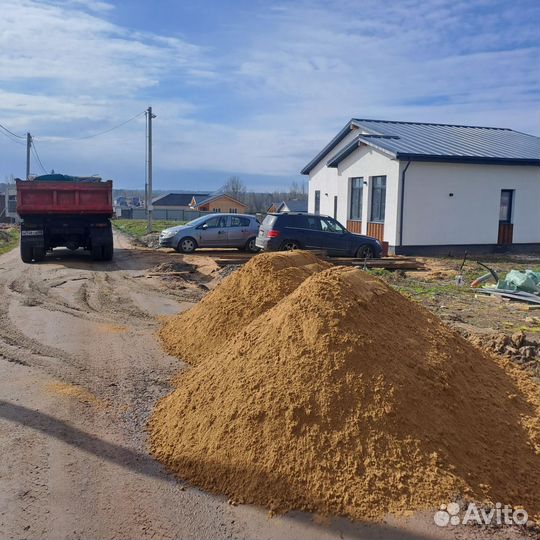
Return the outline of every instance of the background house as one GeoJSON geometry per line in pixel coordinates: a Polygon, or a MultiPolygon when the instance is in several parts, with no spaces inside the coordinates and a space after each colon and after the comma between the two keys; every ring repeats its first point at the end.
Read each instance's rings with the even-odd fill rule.
{"type": "Polygon", "coordinates": [[[16,187],[14,184],[5,184],[3,192],[0,192],[0,222],[9,223],[19,222],[20,219],[16,211],[17,200],[16,187]]]}
{"type": "Polygon", "coordinates": [[[309,175],[309,211],[337,217],[352,231],[370,235],[389,243],[391,253],[447,253],[468,251],[492,251],[497,248],[525,251],[540,247],[540,138],[507,129],[435,124],[352,119],[337,135],[301,172],[309,175]]]}
{"type": "Polygon", "coordinates": [[[293,199],[279,202],[275,202],[268,208],[267,212],[270,213],[275,212],[279,213],[286,212],[308,212],[308,199],[293,199]]]}
{"type": "MultiPolygon", "coordinates": [[[[204,212],[195,209],[190,206],[190,202],[196,197],[203,198],[208,198],[209,192],[185,192],[181,193],[169,193],[156,197],[152,200],[153,218],[161,220],[177,220],[181,221],[194,219],[204,214],[204,212]]],[[[144,207],[131,209],[131,217],[134,219],[146,219],[146,211],[144,207]]]]}
{"type": "Polygon", "coordinates": [[[245,213],[248,207],[248,205],[228,195],[220,193],[209,197],[205,197],[194,195],[190,207],[199,211],[207,211],[219,213],[245,213]]]}
{"type": "Polygon", "coordinates": [[[192,210],[191,203],[194,198],[204,199],[209,197],[210,192],[198,192],[196,193],[169,193],[153,199],[152,204],[154,210],[166,209],[167,210],[192,210]]]}

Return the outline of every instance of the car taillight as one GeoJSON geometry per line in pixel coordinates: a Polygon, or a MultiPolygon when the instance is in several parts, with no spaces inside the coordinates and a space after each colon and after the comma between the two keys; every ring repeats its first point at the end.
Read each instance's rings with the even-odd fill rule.
{"type": "Polygon", "coordinates": [[[267,234],[267,237],[271,238],[275,238],[279,236],[280,235],[279,231],[275,230],[269,230],[267,234]]]}

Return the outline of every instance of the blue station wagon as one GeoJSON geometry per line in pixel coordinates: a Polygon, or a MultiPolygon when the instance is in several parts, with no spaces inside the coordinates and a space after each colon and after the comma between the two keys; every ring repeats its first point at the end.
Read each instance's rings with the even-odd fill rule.
{"type": "Polygon", "coordinates": [[[376,239],[371,237],[350,232],[336,220],[330,217],[316,214],[300,213],[269,213],[260,226],[256,241],[256,246],[264,250],[273,251],[299,249],[310,249],[325,250],[330,256],[345,256],[363,258],[381,257],[382,251],[382,244],[376,239]]]}

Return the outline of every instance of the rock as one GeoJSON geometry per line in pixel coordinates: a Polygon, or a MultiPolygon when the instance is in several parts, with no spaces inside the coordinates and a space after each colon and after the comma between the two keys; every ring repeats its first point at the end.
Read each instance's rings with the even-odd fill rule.
{"type": "Polygon", "coordinates": [[[519,349],[519,353],[525,358],[531,358],[535,356],[536,352],[536,348],[533,346],[524,346],[519,349]]]}
{"type": "Polygon", "coordinates": [[[512,343],[515,347],[519,348],[522,346],[525,339],[525,336],[523,332],[517,332],[513,334],[512,333],[511,340],[512,343]]]}
{"type": "Polygon", "coordinates": [[[510,340],[508,336],[503,334],[501,334],[493,338],[493,343],[492,347],[495,351],[499,352],[503,352],[506,346],[509,344],[510,340]]]}

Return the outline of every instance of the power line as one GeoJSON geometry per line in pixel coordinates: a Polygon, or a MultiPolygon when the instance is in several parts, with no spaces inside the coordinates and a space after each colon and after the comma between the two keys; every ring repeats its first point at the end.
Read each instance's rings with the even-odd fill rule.
{"type": "Polygon", "coordinates": [[[25,139],[25,136],[18,135],[7,128],[1,124],[0,123],[0,128],[1,128],[14,137],[21,139],[25,139]]]}
{"type": "Polygon", "coordinates": [[[61,137],[56,140],[59,140],[67,141],[72,140],[81,140],[93,138],[110,132],[121,127],[134,120],[144,115],[146,111],[143,111],[123,122],[108,129],[100,132],[89,135],[78,137],[61,137]]]}
{"type": "Polygon", "coordinates": [[[48,174],[48,172],[43,165],[36,148],[34,140],[32,140],[32,143],[31,148],[33,153],[41,168],[44,173],[44,174],[48,174]]]}
{"type": "Polygon", "coordinates": [[[0,134],[1,133],[7,138],[11,141],[13,142],[24,146],[25,144],[25,143],[17,139],[16,139],[7,133],[7,132],[0,130],[0,134]]]}

